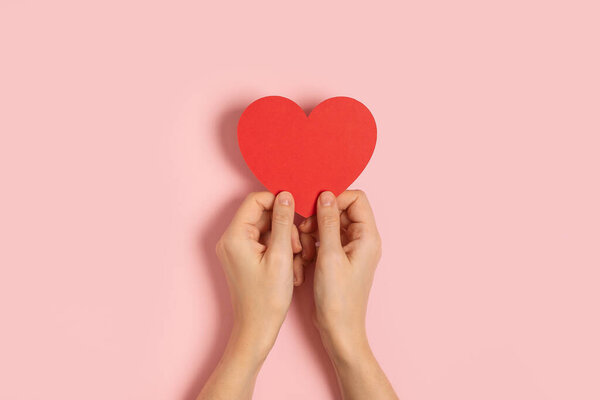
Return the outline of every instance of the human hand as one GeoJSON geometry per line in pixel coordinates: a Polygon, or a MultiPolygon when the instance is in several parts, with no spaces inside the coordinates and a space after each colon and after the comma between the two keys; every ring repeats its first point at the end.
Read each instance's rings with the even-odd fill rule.
{"type": "Polygon", "coordinates": [[[317,204],[317,215],[309,218],[300,225],[300,238],[303,246],[302,259],[304,263],[316,257],[314,281],[314,295],[316,307],[315,323],[320,333],[325,348],[334,365],[343,400],[367,399],[398,400],[394,390],[377,361],[370,348],[367,337],[365,323],[368,298],[377,264],[381,255],[381,240],[376,227],[373,214],[365,194],[360,191],[346,191],[336,198],[331,192],[325,192],[320,195],[317,204]],[[315,244],[319,240],[318,251],[315,244]]]}
{"type": "Polygon", "coordinates": [[[336,198],[331,192],[323,192],[319,197],[317,205],[317,215],[307,219],[299,226],[301,241],[303,245],[302,256],[305,262],[316,257],[314,281],[314,295],[316,307],[315,322],[320,333],[325,347],[332,358],[349,357],[360,351],[369,351],[366,333],[365,322],[368,298],[376,267],[381,255],[381,241],[370,205],[365,194],[361,191],[346,191],[336,198]],[[318,252],[314,244],[319,241],[318,252]]]}
{"type": "Polygon", "coordinates": [[[271,192],[261,192],[248,195],[225,232],[217,243],[216,250],[218,257],[221,262],[227,279],[234,311],[234,327],[231,337],[259,351],[264,358],[273,345],[291,302],[293,286],[302,283],[301,263],[295,262],[295,274],[293,256],[301,250],[298,231],[293,222],[294,216],[294,200],[290,192],[280,192],[276,198],[271,192]]]}
{"type": "Polygon", "coordinates": [[[375,267],[380,256],[380,241],[370,207],[363,192],[350,191],[342,194],[337,199],[329,192],[323,193],[318,201],[316,221],[312,216],[301,227],[301,236],[293,223],[294,203],[290,193],[282,192],[276,198],[269,192],[254,193],[248,196],[217,245],[217,253],[224,269],[230,290],[234,311],[234,327],[224,354],[199,395],[199,400],[209,400],[225,398],[251,399],[258,371],[272,346],[290,305],[294,285],[300,285],[303,280],[303,265],[316,256],[315,288],[316,322],[326,348],[333,360],[344,400],[369,398],[386,399],[397,399],[392,387],[369,349],[365,329],[365,316],[368,296],[375,267]],[[318,255],[314,243],[319,240],[320,244],[318,255]]]}

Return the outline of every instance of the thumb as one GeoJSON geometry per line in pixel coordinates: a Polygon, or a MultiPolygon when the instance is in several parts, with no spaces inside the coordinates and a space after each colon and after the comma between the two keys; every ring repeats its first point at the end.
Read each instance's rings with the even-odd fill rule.
{"type": "Polygon", "coordinates": [[[341,250],[340,225],[340,215],[335,197],[332,192],[326,191],[319,196],[317,207],[317,219],[319,234],[320,246],[320,250],[341,250]]]}
{"type": "Polygon", "coordinates": [[[276,252],[290,253],[290,260],[293,253],[292,248],[292,236],[294,213],[294,200],[290,192],[280,192],[274,201],[271,222],[271,230],[269,250],[267,251],[276,252]]]}

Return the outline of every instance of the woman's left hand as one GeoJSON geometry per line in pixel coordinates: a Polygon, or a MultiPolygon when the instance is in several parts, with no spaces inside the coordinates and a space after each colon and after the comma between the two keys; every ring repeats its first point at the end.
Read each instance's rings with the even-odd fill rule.
{"type": "Polygon", "coordinates": [[[290,305],[294,286],[303,283],[303,274],[301,260],[299,255],[294,259],[294,255],[302,250],[297,229],[294,223],[294,200],[290,192],[282,192],[275,196],[268,191],[248,194],[226,231],[218,242],[216,250],[223,267],[229,287],[234,311],[234,326],[232,336],[252,345],[265,357],[273,345],[290,305]]]}

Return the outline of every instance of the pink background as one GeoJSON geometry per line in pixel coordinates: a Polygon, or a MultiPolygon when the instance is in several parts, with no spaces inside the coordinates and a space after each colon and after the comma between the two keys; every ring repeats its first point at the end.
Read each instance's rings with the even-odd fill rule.
{"type": "MultiPolygon", "coordinates": [[[[600,184],[600,30],[598,1],[522,1],[306,2],[58,1],[1,0],[0,7],[0,399],[192,399],[221,354],[231,322],[227,290],[212,248],[244,194],[261,187],[245,166],[237,148],[235,127],[242,108],[257,97],[274,94],[290,97],[308,110],[323,99],[340,94],[355,97],[372,109],[380,135],[374,157],[354,187],[366,190],[372,202],[384,243],[384,255],[374,283],[368,317],[369,333],[374,351],[402,399],[590,399],[600,399],[600,184]]],[[[299,289],[281,334],[257,381],[255,399],[325,399],[338,397],[331,369],[310,322],[311,288],[299,289]]]]}

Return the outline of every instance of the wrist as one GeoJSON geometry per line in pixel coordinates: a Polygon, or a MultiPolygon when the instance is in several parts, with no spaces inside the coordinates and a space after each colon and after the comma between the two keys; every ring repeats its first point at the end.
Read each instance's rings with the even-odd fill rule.
{"type": "Polygon", "coordinates": [[[249,324],[234,323],[228,344],[228,348],[232,348],[237,354],[241,354],[247,359],[252,362],[262,364],[273,346],[278,333],[278,329],[258,329],[248,325],[249,324]]]}
{"type": "Polygon", "coordinates": [[[334,364],[347,364],[362,360],[372,354],[366,333],[365,327],[356,327],[345,329],[335,329],[319,328],[319,330],[324,347],[330,358],[334,364]]]}

